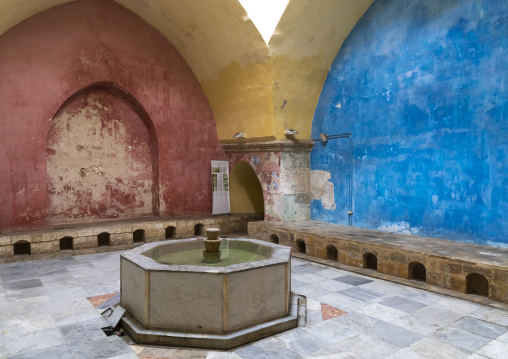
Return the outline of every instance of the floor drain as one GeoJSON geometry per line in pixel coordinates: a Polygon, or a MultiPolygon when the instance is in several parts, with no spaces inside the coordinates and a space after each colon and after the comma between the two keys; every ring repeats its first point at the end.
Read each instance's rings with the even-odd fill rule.
{"type": "Polygon", "coordinates": [[[108,337],[114,334],[115,334],[115,329],[111,326],[107,326],[109,327],[105,327],[101,328],[103,331],[108,337]]]}

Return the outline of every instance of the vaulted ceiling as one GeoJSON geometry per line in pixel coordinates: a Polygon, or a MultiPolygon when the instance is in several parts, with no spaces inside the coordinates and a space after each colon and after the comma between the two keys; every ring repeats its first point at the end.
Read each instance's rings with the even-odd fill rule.
{"type": "MultiPolygon", "coordinates": [[[[287,4],[267,45],[265,41],[269,36],[263,33],[265,40],[240,2],[235,0],[204,1],[200,0],[114,0],[139,16],[165,36],[183,56],[199,80],[213,110],[220,139],[229,139],[234,132],[244,131],[248,138],[276,137],[283,138],[284,124],[301,132],[295,138],[309,138],[313,114],[328,71],[345,38],[374,0],[279,0],[287,4]]],[[[24,20],[38,13],[71,1],[67,0],[0,0],[0,35],[24,20]]],[[[246,3],[253,3],[257,0],[241,0],[248,10],[246,3]]]]}

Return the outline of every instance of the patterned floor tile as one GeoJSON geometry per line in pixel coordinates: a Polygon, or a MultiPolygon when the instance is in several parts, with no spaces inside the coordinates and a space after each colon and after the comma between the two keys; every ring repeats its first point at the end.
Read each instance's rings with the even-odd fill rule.
{"type": "Polygon", "coordinates": [[[325,278],[311,273],[306,273],[304,274],[300,274],[292,275],[292,278],[301,282],[311,284],[327,280],[325,278]]]}
{"type": "Polygon", "coordinates": [[[303,330],[324,339],[332,344],[338,343],[344,340],[361,334],[361,332],[341,324],[339,322],[332,320],[327,321],[323,322],[305,326],[303,330]]]}
{"type": "Polygon", "coordinates": [[[5,290],[19,290],[33,288],[42,286],[42,284],[41,280],[37,278],[38,279],[33,279],[17,281],[5,282],[3,286],[5,290]]]}
{"type": "MultiPolygon", "coordinates": [[[[416,317],[410,314],[407,314],[403,316],[395,319],[390,322],[391,323],[406,329],[411,330],[424,335],[429,335],[433,333],[441,328],[439,325],[431,323],[427,323],[420,317],[416,317]]],[[[436,321],[433,318],[432,321],[436,321]]]]}
{"type": "Polygon", "coordinates": [[[328,279],[326,280],[314,283],[314,285],[325,288],[326,289],[330,292],[338,292],[346,289],[353,288],[355,287],[352,285],[336,281],[332,279],[328,279]]]}
{"type": "Polygon", "coordinates": [[[419,340],[423,339],[424,336],[418,333],[397,326],[389,323],[381,322],[376,325],[368,330],[367,332],[369,335],[394,345],[400,348],[404,348],[414,343],[419,340]]]}
{"type": "Polygon", "coordinates": [[[399,310],[384,306],[377,303],[375,303],[364,307],[357,312],[359,312],[381,320],[388,322],[390,322],[407,314],[399,310]]]}
{"type": "Polygon", "coordinates": [[[469,356],[470,353],[459,349],[450,344],[444,342],[435,337],[426,337],[414,343],[406,349],[406,350],[416,354],[425,359],[436,359],[440,358],[453,359],[463,359],[469,356]]]}
{"type": "Polygon", "coordinates": [[[430,305],[438,302],[444,298],[445,296],[441,294],[429,292],[422,290],[414,288],[408,288],[404,291],[398,296],[427,305],[430,305]]]}
{"type": "Polygon", "coordinates": [[[46,328],[35,332],[27,333],[23,335],[16,333],[4,335],[4,343],[7,356],[29,352],[63,344],[64,344],[61,334],[55,326],[51,328],[46,328]]]}
{"type": "Polygon", "coordinates": [[[382,294],[366,289],[365,289],[358,287],[354,287],[352,288],[351,288],[340,291],[340,293],[351,297],[357,299],[368,302],[381,296],[382,296],[382,294]]]}
{"type": "Polygon", "coordinates": [[[61,345],[57,345],[45,348],[34,350],[24,353],[8,357],[10,359],[40,359],[44,358],[59,359],[75,359],[74,354],[69,353],[69,349],[66,345],[62,344],[61,345]]]}
{"type": "Polygon", "coordinates": [[[292,289],[300,287],[304,285],[307,285],[307,283],[301,282],[293,278],[291,278],[291,287],[292,289]]]}
{"type": "Polygon", "coordinates": [[[402,349],[386,357],[385,359],[422,359],[422,357],[415,353],[413,353],[404,349],[402,349]]]}
{"type": "Polygon", "coordinates": [[[380,304],[408,313],[412,313],[417,310],[421,309],[426,306],[425,304],[398,296],[393,297],[377,302],[380,304]]]}
{"type": "Polygon", "coordinates": [[[315,274],[326,278],[329,279],[331,279],[346,275],[348,274],[348,272],[336,269],[330,268],[329,268],[316,272],[315,273],[315,274]]]}
{"type": "Polygon", "coordinates": [[[435,307],[445,309],[456,313],[462,315],[468,315],[473,312],[483,307],[482,305],[455,298],[446,297],[439,301],[435,303],[435,307]]]}
{"type": "Polygon", "coordinates": [[[477,351],[477,354],[481,355],[488,358],[497,359],[506,359],[508,356],[508,343],[503,342],[495,340],[489,343],[477,351]]]}
{"type": "Polygon", "coordinates": [[[445,309],[439,308],[435,306],[430,305],[416,311],[411,314],[422,322],[428,325],[432,324],[440,327],[441,328],[445,327],[453,323],[463,317],[459,314],[445,309]]]}
{"type": "Polygon", "coordinates": [[[495,340],[497,340],[507,343],[508,343],[508,332],[506,332],[506,333],[500,336],[495,340]]]}
{"type": "Polygon", "coordinates": [[[321,306],[322,320],[325,321],[334,318],[335,318],[341,315],[347,314],[347,312],[338,308],[322,303],[321,302],[321,306]]]}
{"type": "Polygon", "coordinates": [[[356,312],[350,312],[346,314],[330,320],[335,321],[343,326],[359,332],[366,332],[370,329],[382,322],[382,321],[378,319],[365,314],[360,313],[356,312]]]}
{"type": "Polygon", "coordinates": [[[398,347],[366,334],[361,334],[342,341],[317,353],[312,357],[317,359],[322,357],[331,358],[350,358],[375,359],[384,358],[400,350],[398,347]]]}
{"type": "Polygon", "coordinates": [[[308,355],[321,350],[333,344],[327,341],[327,340],[299,328],[282,333],[276,337],[283,342],[288,349],[302,356],[308,355]]]}
{"type": "Polygon", "coordinates": [[[306,264],[304,265],[296,266],[292,267],[292,275],[311,273],[322,271],[325,268],[316,265],[310,264],[306,264]]]}
{"type": "Polygon", "coordinates": [[[355,286],[357,286],[373,282],[373,280],[368,279],[352,275],[347,275],[336,278],[333,279],[333,280],[348,284],[355,286]]]}
{"type": "Polygon", "coordinates": [[[358,311],[364,307],[369,305],[369,303],[359,300],[339,293],[329,293],[316,298],[319,301],[331,306],[335,307],[339,307],[344,310],[348,312],[358,311]]]}
{"type": "Polygon", "coordinates": [[[506,333],[507,333],[507,327],[498,325],[488,322],[474,318],[468,317],[464,317],[451,325],[452,327],[464,330],[474,334],[482,336],[487,338],[494,339],[506,333]]]}
{"type": "Polygon", "coordinates": [[[470,317],[473,317],[479,319],[496,324],[508,327],[508,311],[505,311],[485,306],[481,306],[480,308],[473,312],[467,315],[470,317]]]}
{"type": "Polygon", "coordinates": [[[113,297],[120,292],[113,292],[113,293],[86,298],[94,307],[97,307],[112,297],[113,297]]]}
{"type": "Polygon", "coordinates": [[[302,286],[295,288],[292,290],[296,293],[307,297],[316,298],[330,293],[331,292],[326,289],[315,285],[309,284],[302,286]]]}
{"type": "MultiPolygon", "coordinates": [[[[158,354],[172,358],[234,359],[291,358],[337,359],[344,358],[388,358],[392,359],[437,358],[505,358],[508,351],[508,312],[426,291],[360,275],[294,258],[292,262],[293,291],[305,294],[308,303],[307,322],[305,326],[239,348],[232,353],[227,352],[158,347],[158,354]]],[[[121,252],[114,252],[0,265],[0,323],[4,335],[0,334],[0,357],[7,356],[17,359],[44,358],[87,358],[133,359],[138,356],[123,339],[117,336],[107,337],[99,328],[104,324],[103,319],[87,298],[119,292],[119,256],[121,252]]],[[[156,354],[142,351],[147,348],[135,345],[138,355],[156,354]]],[[[93,298],[99,302],[104,298],[93,298]]]]}
{"type": "Polygon", "coordinates": [[[456,347],[470,352],[474,352],[482,347],[491,341],[490,339],[483,337],[479,335],[462,330],[454,328],[448,327],[436,331],[434,335],[442,341],[450,344],[456,347]]]}

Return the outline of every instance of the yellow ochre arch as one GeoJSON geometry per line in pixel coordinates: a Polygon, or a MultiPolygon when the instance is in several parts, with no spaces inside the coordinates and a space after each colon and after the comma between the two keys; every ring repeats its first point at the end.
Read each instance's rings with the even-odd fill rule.
{"type": "Polygon", "coordinates": [[[264,213],[264,198],[262,188],[259,180],[253,168],[246,161],[240,160],[235,166],[231,172],[230,177],[230,205],[231,213],[264,213]]]}

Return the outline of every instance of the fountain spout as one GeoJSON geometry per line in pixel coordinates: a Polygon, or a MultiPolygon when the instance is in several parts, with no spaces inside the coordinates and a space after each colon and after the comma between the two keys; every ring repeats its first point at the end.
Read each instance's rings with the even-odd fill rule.
{"type": "Polygon", "coordinates": [[[220,258],[221,252],[219,249],[222,239],[218,237],[220,230],[219,228],[206,228],[206,234],[207,238],[203,240],[205,245],[205,249],[203,252],[203,261],[206,263],[216,263],[220,262],[220,258]]]}

